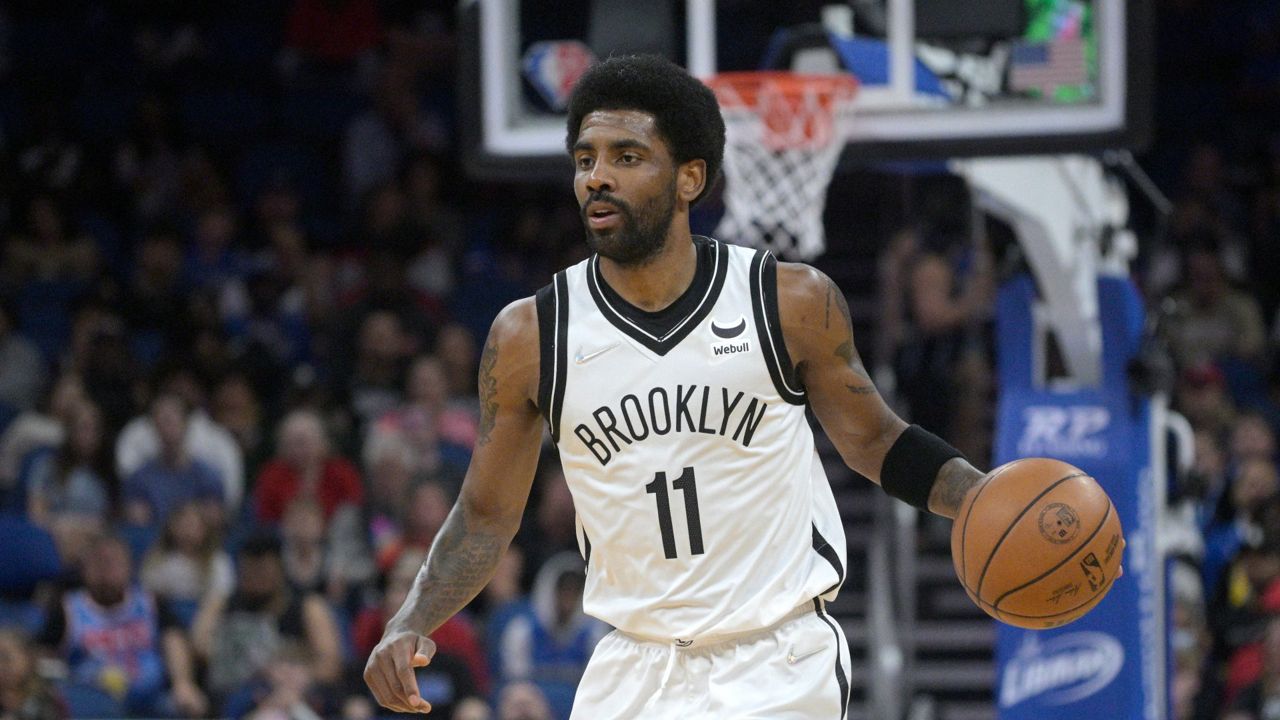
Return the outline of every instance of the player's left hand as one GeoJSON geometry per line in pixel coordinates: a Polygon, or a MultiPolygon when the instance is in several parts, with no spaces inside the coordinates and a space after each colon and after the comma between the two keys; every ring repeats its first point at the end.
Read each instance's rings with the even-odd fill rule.
{"type": "Polygon", "coordinates": [[[409,713],[429,713],[432,706],[420,696],[414,669],[428,665],[436,651],[436,644],[426,636],[410,631],[394,631],[385,635],[370,655],[364,673],[364,678],[379,704],[390,710],[409,713]]]}

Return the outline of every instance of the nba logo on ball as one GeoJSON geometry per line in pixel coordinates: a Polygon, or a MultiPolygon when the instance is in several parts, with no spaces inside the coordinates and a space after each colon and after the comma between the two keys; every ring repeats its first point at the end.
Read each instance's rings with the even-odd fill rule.
{"type": "Polygon", "coordinates": [[[556,111],[564,110],[574,86],[584,73],[597,60],[589,48],[580,41],[544,41],[535,43],[525,52],[522,61],[524,75],[547,104],[556,111]]]}

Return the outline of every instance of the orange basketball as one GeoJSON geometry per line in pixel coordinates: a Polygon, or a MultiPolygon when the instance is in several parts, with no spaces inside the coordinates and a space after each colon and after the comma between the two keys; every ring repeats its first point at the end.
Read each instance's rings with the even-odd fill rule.
{"type": "Polygon", "coordinates": [[[1101,601],[1120,573],[1124,543],[1117,512],[1109,497],[1093,478],[1072,465],[1045,457],[1015,460],[994,470],[986,483],[969,493],[960,508],[951,533],[952,559],[959,578],[969,596],[989,615],[1012,626],[1035,629],[1059,627],[1081,617],[1101,601]]]}

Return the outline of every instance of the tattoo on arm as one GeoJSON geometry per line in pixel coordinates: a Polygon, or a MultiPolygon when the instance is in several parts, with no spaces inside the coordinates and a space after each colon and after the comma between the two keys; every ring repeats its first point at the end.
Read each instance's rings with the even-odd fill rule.
{"type": "Polygon", "coordinates": [[[863,360],[858,354],[858,348],[854,347],[854,321],[849,313],[849,303],[845,299],[845,293],[841,291],[831,279],[827,277],[827,306],[828,320],[831,312],[831,300],[834,296],[836,300],[836,308],[845,320],[845,327],[849,329],[849,337],[836,348],[836,357],[840,357],[854,374],[868,382],[855,384],[846,384],[846,388],[855,395],[873,395],[877,388],[872,383],[872,378],[863,365],[863,360]]]}
{"type": "Polygon", "coordinates": [[[497,379],[493,374],[498,349],[496,337],[491,332],[483,350],[479,366],[479,377],[478,382],[481,413],[476,446],[486,445],[490,439],[491,432],[495,424],[498,405],[496,398],[497,390],[497,379]]]}
{"type": "Polygon", "coordinates": [[[985,475],[962,458],[956,457],[948,461],[940,468],[929,498],[928,504],[931,511],[953,518],[957,515],[961,504],[970,489],[982,482],[985,475]]]}
{"type": "Polygon", "coordinates": [[[426,634],[436,629],[473,599],[487,584],[509,542],[509,537],[478,526],[470,519],[464,504],[460,502],[450,514],[437,537],[400,615],[406,613],[409,629],[426,634]]]}

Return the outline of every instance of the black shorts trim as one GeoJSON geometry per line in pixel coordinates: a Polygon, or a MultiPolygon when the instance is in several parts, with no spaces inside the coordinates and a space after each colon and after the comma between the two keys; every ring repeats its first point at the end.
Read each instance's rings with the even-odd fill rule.
{"type": "Polygon", "coordinates": [[[836,572],[838,579],[835,584],[821,594],[825,596],[840,588],[845,578],[844,569],[837,552],[821,534],[815,523],[812,527],[812,545],[814,550],[831,565],[836,572]]]}
{"type": "Polygon", "coordinates": [[[821,600],[816,597],[813,601],[818,617],[831,628],[836,640],[835,674],[841,698],[840,720],[844,720],[847,714],[848,705],[850,700],[850,686],[848,676],[843,666],[841,649],[840,632],[832,619],[826,614],[821,600]]]}

